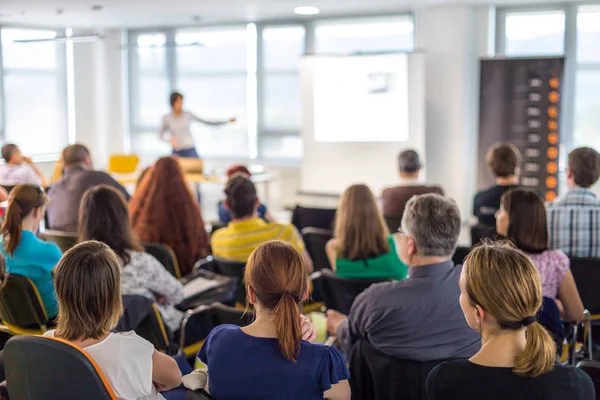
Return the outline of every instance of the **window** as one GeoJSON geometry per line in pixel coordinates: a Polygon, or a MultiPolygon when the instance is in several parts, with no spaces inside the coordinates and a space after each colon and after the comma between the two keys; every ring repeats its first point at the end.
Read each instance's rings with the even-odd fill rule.
{"type": "Polygon", "coordinates": [[[556,10],[558,11],[528,12],[510,12],[505,15],[505,54],[511,56],[555,55],[562,55],[564,51],[565,19],[565,12],[556,10]]]}
{"type": "Polygon", "coordinates": [[[36,40],[45,40],[57,37],[57,31],[47,30],[4,28],[0,30],[2,49],[2,76],[4,92],[4,139],[8,142],[14,142],[20,146],[24,154],[31,156],[35,155],[58,154],[68,143],[67,112],[66,61],[65,45],[54,41],[36,42],[36,40]]]}
{"type": "Polygon", "coordinates": [[[366,18],[355,20],[348,20],[326,21],[317,23],[315,31],[316,53],[321,54],[347,54],[365,52],[413,51],[414,45],[414,26],[411,16],[403,16],[384,18],[366,18]]]}

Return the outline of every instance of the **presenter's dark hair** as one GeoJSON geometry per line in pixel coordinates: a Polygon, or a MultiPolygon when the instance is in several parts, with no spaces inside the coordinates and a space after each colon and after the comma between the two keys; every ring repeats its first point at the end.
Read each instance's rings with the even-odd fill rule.
{"type": "Polygon", "coordinates": [[[238,174],[228,181],[225,190],[227,206],[234,218],[242,218],[253,215],[257,199],[257,193],[255,185],[247,177],[238,174]]]}
{"type": "Polygon", "coordinates": [[[181,93],[177,92],[172,92],[170,96],[169,101],[172,108],[178,99],[183,99],[183,95],[181,93]]]}
{"type": "Polygon", "coordinates": [[[6,162],[10,162],[11,159],[13,154],[17,149],[18,151],[18,146],[10,143],[3,146],[1,152],[2,157],[6,162]]]}
{"type": "Polygon", "coordinates": [[[542,199],[533,189],[516,188],[504,193],[501,199],[501,205],[507,213],[509,217],[509,221],[508,238],[520,249],[528,253],[540,253],[547,250],[549,246],[546,208],[542,199]]]}
{"type": "Polygon", "coordinates": [[[422,167],[420,160],[419,154],[414,150],[410,149],[411,150],[406,150],[401,152],[398,157],[398,164],[400,172],[410,173],[414,173],[419,171],[422,167]]]}
{"type": "Polygon", "coordinates": [[[521,155],[517,147],[510,143],[503,142],[495,144],[489,148],[486,154],[486,161],[493,174],[497,177],[508,177],[516,174],[516,172],[520,165],[521,161],[521,155]]]}

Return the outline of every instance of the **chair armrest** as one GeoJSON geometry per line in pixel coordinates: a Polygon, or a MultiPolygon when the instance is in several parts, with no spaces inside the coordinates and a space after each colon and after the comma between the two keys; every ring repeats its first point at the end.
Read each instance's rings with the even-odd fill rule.
{"type": "Polygon", "coordinates": [[[186,393],[186,400],[215,400],[212,396],[202,389],[199,389],[195,391],[188,390],[186,393]]]}

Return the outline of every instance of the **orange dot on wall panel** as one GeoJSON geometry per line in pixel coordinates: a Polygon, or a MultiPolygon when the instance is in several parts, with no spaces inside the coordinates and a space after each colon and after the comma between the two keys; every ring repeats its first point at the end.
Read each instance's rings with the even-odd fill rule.
{"type": "Polygon", "coordinates": [[[555,189],[558,183],[558,182],[556,178],[552,176],[546,178],[546,187],[550,189],[555,189]]]}
{"type": "Polygon", "coordinates": [[[554,77],[549,80],[549,84],[551,88],[556,89],[560,86],[560,80],[558,78],[554,77]]]}
{"type": "Polygon", "coordinates": [[[554,200],[557,197],[556,192],[552,191],[547,191],[545,195],[545,200],[549,202],[554,200]]]}
{"type": "Polygon", "coordinates": [[[556,131],[558,128],[558,123],[555,121],[552,120],[548,122],[548,128],[553,131],[556,131]]]}
{"type": "Polygon", "coordinates": [[[557,107],[553,106],[549,106],[551,107],[548,107],[548,116],[551,118],[556,118],[558,115],[558,111],[557,107]]]}
{"type": "Polygon", "coordinates": [[[547,171],[549,174],[553,174],[557,173],[558,169],[558,166],[556,162],[549,162],[546,167],[547,171]]]}
{"type": "Polygon", "coordinates": [[[555,147],[549,147],[547,151],[547,157],[553,160],[557,158],[558,156],[558,149],[555,147]]]}
{"type": "Polygon", "coordinates": [[[556,91],[550,91],[548,96],[551,103],[556,103],[559,101],[560,97],[559,93],[556,91]]]}
{"type": "Polygon", "coordinates": [[[559,138],[558,134],[555,132],[550,132],[548,135],[548,142],[553,145],[554,145],[558,144],[559,138]]]}

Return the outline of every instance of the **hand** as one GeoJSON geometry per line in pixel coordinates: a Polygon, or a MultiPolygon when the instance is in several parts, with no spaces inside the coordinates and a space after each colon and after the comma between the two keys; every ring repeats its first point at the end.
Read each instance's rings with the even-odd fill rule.
{"type": "Polygon", "coordinates": [[[166,304],[166,298],[162,296],[155,294],[155,302],[160,305],[166,304]]]}
{"type": "Polygon", "coordinates": [[[25,157],[24,155],[23,160],[23,162],[32,166],[34,166],[34,162],[33,161],[30,157],[25,157]]]}
{"type": "Polygon", "coordinates": [[[171,145],[174,149],[178,147],[178,141],[176,137],[171,137],[170,139],[170,143],[171,145]]]}
{"type": "Polygon", "coordinates": [[[336,336],[339,325],[347,319],[347,316],[337,311],[333,310],[327,310],[327,325],[328,331],[331,335],[336,336]]]}
{"type": "Polygon", "coordinates": [[[307,341],[310,343],[314,343],[317,338],[317,331],[311,319],[304,315],[301,315],[301,323],[302,335],[302,339],[307,341]]]}

